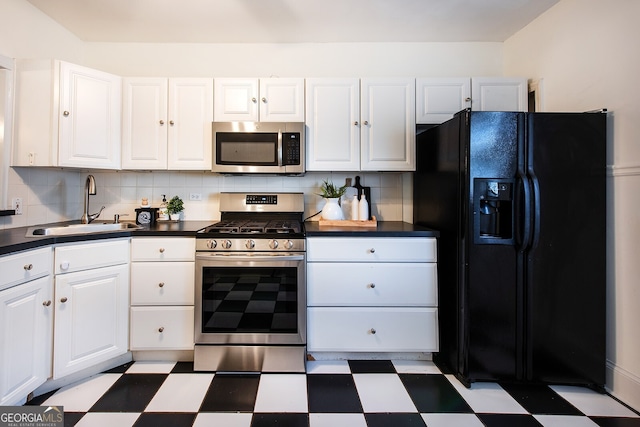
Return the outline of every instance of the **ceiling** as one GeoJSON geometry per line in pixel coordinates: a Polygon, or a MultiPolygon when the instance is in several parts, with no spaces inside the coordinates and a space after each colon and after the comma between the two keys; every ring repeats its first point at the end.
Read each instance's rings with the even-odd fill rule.
{"type": "Polygon", "coordinates": [[[350,42],[503,42],[560,0],[122,0],[26,0],[86,42],[205,43],[317,43],[350,42]]]}

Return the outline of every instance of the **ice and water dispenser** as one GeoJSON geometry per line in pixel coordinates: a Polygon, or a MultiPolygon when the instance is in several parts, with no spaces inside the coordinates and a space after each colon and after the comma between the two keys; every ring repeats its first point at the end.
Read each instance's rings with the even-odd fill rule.
{"type": "Polygon", "coordinates": [[[474,181],[474,242],[477,244],[513,244],[514,238],[514,224],[513,181],[504,179],[494,179],[476,178],[474,181]]]}

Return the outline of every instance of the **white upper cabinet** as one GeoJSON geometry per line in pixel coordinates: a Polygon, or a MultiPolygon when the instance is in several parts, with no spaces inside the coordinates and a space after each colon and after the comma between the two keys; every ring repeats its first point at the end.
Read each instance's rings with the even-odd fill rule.
{"type": "Polygon", "coordinates": [[[418,78],[416,81],[416,123],[441,123],[453,117],[455,113],[471,106],[471,82],[469,78],[418,78]]]}
{"type": "Polygon", "coordinates": [[[13,166],[53,166],[104,169],[120,169],[121,115],[121,77],[104,72],[56,60],[16,60],[16,105],[13,166]]]}
{"type": "Polygon", "coordinates": [[[464,78],[418,78],[416,82],[416,123],[423,124],[438,124],[452,118],[454,114],[469,107],[474,111],[528,111],[528,87],[526,78],[485,77],[479,78],[464,78]]]}
{"type": "Polygon", "coordinates": [[[361,79],[361,171],[415,171],[415,79],[407,78],[378,78],[376,79],[361,79]]]}
{"type": "Polygon", "coordinates": [[[304,78],[273,78],[257,79],[235,78],[215,78],[214,83],[214,121],[219,122],[239,121],[264,122],[304,122],[304,78]]]}
{"type": "Polygon", "coordinates": [[[408,171],[415,170],[415,79],[405,78],[347,79],[320,78],[307,80],[306,98],[307,130],[307,170],[328,171],[408,171]]]}
{"type": "Polygon", "coordinates": [[[213,79],[201,78],[125,78],[123,86],[123,149],[122,168],[127,169],[211,170],[211,124],[213,120],[213,79]]]}
{"type": "Polygon", "coordinates": [[[358,78],[314,78],[306,80],[306,139],[307,159],[306,170],[311,171],[325,171],[329,170],[352,171],[360,171],[360,87],[358,78]]]}
{"type": "Polygon", "coordinates": [[[528,90],[527,79],[518,77],[512,78],[501,77],[497,78],[489,77],[474,77],[471,81],[472,102],[471,109],[474,111],[520,111],[524,112],[528,111],[528,90]]]}

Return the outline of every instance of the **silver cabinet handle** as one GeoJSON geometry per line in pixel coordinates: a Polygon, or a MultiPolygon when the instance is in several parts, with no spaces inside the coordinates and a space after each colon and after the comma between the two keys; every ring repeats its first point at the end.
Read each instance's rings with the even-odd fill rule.
{"type": "Polygon", "coordinates": [[[370,250],[369,248],[369,253],[373,253],[371,254],[375,253],[375,248],[371,248],[370,250]]]}
{"type": "Polygon", "coordinates": [[[159,251],[160,253],[164,253],[165,252],[165,248],[160,248],[159,251]]]}
{"type": "Polygon", "coordinates": [[[357,122],[356,120],[354,123],[354,126],[358,126],[359,124],[358,120],[357,122]]]}
{"type": "Polygon", "coordinates": [[[174,124],[175,124],[173,120],[170,120],[169,123],[172,127],[174,124]]]}
{"type": "Polygon", "coordinates": [[[164,327],[160,327],[158,330],[159,333],[162,333],[164,331],[164,327]]]}
{"type": "Polygon", "coordinates": [[[24,270],[29,271],[33,269],[33,264],[29,263],[31,264],[27,264],[23,266],[24,270]]]}
{"type": "Polygon", "coordinates": [[[369,331],[370,334],[376,334],[377,331],[373,328],[372,327],[369,331]]]}
{"type": "Polygon", "coordinates": [[[368,288],[373,289],[374,289],[376,285],[374,284],[376,283],[371,283],[367,285],[368,288]]]}
{"type": "Polygon", "coordinates": [[[68,111],[64,111],[63,114],[65,117],[69,116],[70,114],[70,112],[68,111]]]}
{"type": "Polygon", "coordinates": [[[62,297],[60,300],[61,303],[66,303],[68,301],[67,297],[62,297]]]}
{"type": "Polygon", "coordinates": [[[254,104],[255,103],[257,102],[257,99],[254,97],[252,97],[251,100],[254,104]]]}
{"type": "Polygon", "coordinates": [[[264,103],[268,102],[267,101],[267,100],[264,96],[262,99],[263,104],[264,103]]]}
{"type": "Polygon", "coordinates": [[[51,305],[51,301],[49,300],[43,302],[43,306],[48,307],[51,305]]]}
{"type": "Polygon", "coordinates": [[[472,98],[468,97],[463,101],[467,102],[471,102],[472,98]]]}
{"type": "Polygon", "coordinates": [[[165,121],[164,123],[164,120],[160,120],[159,123],[160,125],[164,125],[165,121]]]}
{"type": "Polygon", "coordinates": [[[164,282],[161,282],[157,285],[161,288],[163,288],[165,284],[164,282]]]}
{"type": "Polygon", "coordinates": [[[369,122],[365,120],[363,123],[363,125],[367,126],[368,124],[369,126],[369,122]]]}

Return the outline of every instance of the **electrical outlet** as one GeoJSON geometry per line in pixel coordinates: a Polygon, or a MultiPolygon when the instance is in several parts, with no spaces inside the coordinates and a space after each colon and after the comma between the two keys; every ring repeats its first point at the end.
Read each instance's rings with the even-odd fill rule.
{"type": "Polygon", "coordinates": [[[21,215],[22,213],[22,199],[20,198],[13,198],[12,201],[12,209],[15,210],[15,214],[17,215],[21,215]]]}
{"type": "Polygon", "coordinates": [[[189,198],[190,201],[200,201],[202,200],[202,196],[201,193],[190,193],[189,198]]]}

